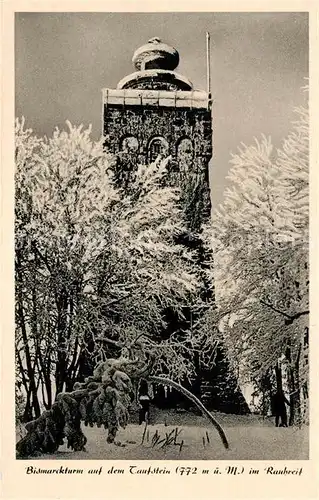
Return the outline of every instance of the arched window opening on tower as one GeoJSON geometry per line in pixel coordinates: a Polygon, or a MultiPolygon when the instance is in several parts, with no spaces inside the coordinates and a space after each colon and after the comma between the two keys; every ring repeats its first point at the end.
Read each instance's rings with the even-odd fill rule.
{"type": "Polygon", "coordinates": [[[149,163],[152,163],[157,160],[158,156],[164,158],[168,153],[168,144],[166,140],[162,137],[155,137],[150,141],[148,149],[148,159],[149,163]]]}
{"type": "Polygon", "coordinates": [[[138,149],[139,145],[137,138],[133,136],[127,136],[122,140],[121,147],[121,151],[125,153],[136,153],[138,149]]]}
{"type": "Polygon", "coordinates": [[[179,166],[180,172],[185,174],[188,172],[192,165],[194,156],[194,150],[193,145],[191,139],[187,138],[182,138],[179,142],[177,146],[177,159],[179,166]]]}

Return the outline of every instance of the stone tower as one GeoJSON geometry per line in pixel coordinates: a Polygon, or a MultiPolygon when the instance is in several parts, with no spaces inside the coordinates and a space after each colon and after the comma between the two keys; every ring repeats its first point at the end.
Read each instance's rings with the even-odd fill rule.
{"type": "MultiPolygon", "coordinates": [[[[206,257],[199,234],[203,222],[209,218],[211,210],[208,167],[212,154],[212,104],[210,96],[207,92],[194,89],[192,83],[186,78],[175,71],[179,63],[179,55],[176,49],[164,43],[159,38],[152,38],[149,42],[136,50],[132,60],[136,71],[122,79],[118,84],[116,89],[103,89],[103,133],[106,149],[115,155],[116,161],[114,168],[117,180],[123,189],[129,189],[131,177],[139,164],[149,164],[160,158],[169,157],[169,183],[181,186],[181,199],[188,224],[187,234],[181,235],[178,242],[197,250],[199,268],[203,268],[206,257]]],[[[236,393],[236,380],[229,391],[216,392],[216,387],[220,385],[220,380],[225,381],[228,374],[228,364],[222,352],[218,350],[218,360],[217,365],[208,370],[201,370],[199,359],[196,379],[194,379],[192,389],[209,407],[217,409],[245,412],[245,405],[241,394],[236,393]]],[[[169,335],[181,327],[173,316],[167,311],[168,332],[163,332],[163,336],[169,335]]],[[[203,296],[214,301],[214,291],[205,280],[203,272],[203,296]]],[[[177,395],[173,394],[173,402],[176,402],[177,395]]]]}
{"type": "Polygon", "coordinates": [[[210,95],[203,91],[195,90],[188,79],[174,71],[179,63],[179,55],[176,49],[164,43],[159,38],[153,38],[135,51],[132,60],[136,71],[122,79],[118,84],[116,89],[103,89],[103,134],[107,149],[118,157],[118,173],[120,182],[125,185],[137,164],[150,164],[160,157],[170,157],[170,179],[181,186],[190,230],[199,230],[202,221],[210,215],[210,204],[208,170],[208,163],[212,156],[212,124],[210,95]]]}

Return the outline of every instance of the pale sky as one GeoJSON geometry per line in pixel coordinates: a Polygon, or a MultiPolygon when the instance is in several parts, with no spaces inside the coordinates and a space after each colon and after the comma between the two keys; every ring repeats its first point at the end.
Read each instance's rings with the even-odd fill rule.
{"type": "Polygon", "coordinates": [[[211,33],[212,57],[213,129],[214,156],[211,165],[211,180],[212,198],[214,205],[222,200],[231,152],[235,153],[241,142],[250,144],[262,134],[271,135],[275,146],[279,146],[282,139],[289,131],[294,117],[293,108],[304,103],[305,95],[300,89],[305,83],[304,78],[308,76],[308,13],[21,13],[16,16],[16,116],[25,116],[27,124],[39,135],[51,135],[55,126],[65,127],[65,121],[69,120],[76,125],[81,124],[93,126],[92,138],[98,139],[101,134],[101,91],[103,87],[115,88],[120,79],[134,71],[131,61],[134,50],[155,36],[177,48],[180,54],[180,64],[177,71],[190,79],[197,89],[206,89],[205,31],[211,33]]]}

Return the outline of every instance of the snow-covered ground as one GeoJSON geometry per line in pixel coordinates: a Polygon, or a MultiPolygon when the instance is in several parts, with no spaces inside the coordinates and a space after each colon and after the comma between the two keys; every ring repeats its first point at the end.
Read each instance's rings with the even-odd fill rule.
{"type": "Polygon", "coordinates": [[[37,458],[42,459],[55,459],[62,460],[66,459],[125,460],[217,460],[295,460],[308,459],[308,428],[276,428],[270,419],[263,419],[253,416],[245,416],[214,414],[224,429],[230,445],[229,450],[225,449],[217,432],[207,420],[201,417],[189,414],[173,415],[167,412],[165,419],[168,425],[158,422],[158,417],[154,419],[155,423],[149,425],[142,441],[144,429],[144,424],[140,426],[135,423],[129,424],[125,430],[121,429],[118,434],[117,439],[121,445],[110,444],[106,443],[107,431],[103,428],[91,427],[82,427],[88,440],[85,452],[70,452],[64,444],[55,455],[46,455],[37,458]],[[151,442],[156,430],[163,438],[177,427],[181,432],[176,439],[177,443],[184,442],[180,451],[180,444],[171,444],[163,448],[159,446],[152,447],[151,442]]]}

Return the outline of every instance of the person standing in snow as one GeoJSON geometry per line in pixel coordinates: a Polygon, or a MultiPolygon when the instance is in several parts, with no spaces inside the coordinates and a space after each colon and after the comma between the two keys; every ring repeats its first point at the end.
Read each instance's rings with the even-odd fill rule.
{"type": "Polygon", "coordinates": [[[148,385],[147,381],[142,379],[139,386],[138,392],[139,408],[140,406],[139,415],[139,424],[142,424],[144,422],[148,423],[149,421],[150,407],[150,402],[152,398],[152,392],[148,385]]]}
{"type": "Polygon", "coordinates": [[[290,403],[285,396],[282,390],[279,390],[274,394],[272,403],[273,405],[273,411],[275,415],[275,423],[276,427],[287,427],[287,417],[286,404],[290,406],[290,403]],[[280,419],[281,421],[279,425],[279,423],[280,419]]]}

